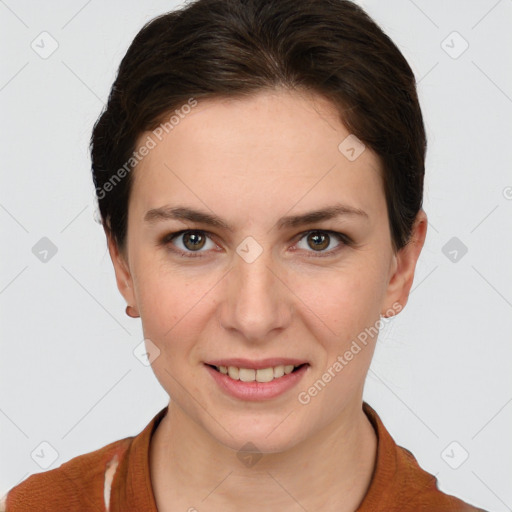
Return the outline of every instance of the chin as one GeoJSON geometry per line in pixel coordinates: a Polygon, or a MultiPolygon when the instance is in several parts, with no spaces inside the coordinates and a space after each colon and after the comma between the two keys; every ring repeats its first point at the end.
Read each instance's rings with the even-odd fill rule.
{"type": "Polygon", "coordinates": [[[218,424],[211,425],[210,434],[221,444],[239,453],[244,452],[249,452],[265,454],[280,453],[290,450],[305,438],[304,425],[292,425],[288,422],[283,420],[287,415],[277,417],[270,415],[267,421],[262,418],[263,414],[259,412],[251,418],[249,414],[244,420],[233,418],[233,421],[224,421],[221,428],[218,424]],[[257,417],[257,425],[254,424],[257,417]]]}

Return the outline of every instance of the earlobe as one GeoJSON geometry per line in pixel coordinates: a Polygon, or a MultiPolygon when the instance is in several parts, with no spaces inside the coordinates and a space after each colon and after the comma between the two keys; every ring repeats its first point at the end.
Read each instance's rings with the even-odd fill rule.
{"type": "MultiPolygon", "coordinates": [[[[395,261],[394,270],[388,284],[387,295],[385,303],[388,313],[390,309],[394,310],[398,309],[397,313],[403,309],[407,303],[410,292],[414,279],[416,265],[425,242],[428,223],[426,214],[422,208],[418,213],[412,229],[410,240],[407,245],[400,249],[394,257],[395,261]]],[[[382,312],[381,315],[386,316],[390,316],[382,312]]]]}

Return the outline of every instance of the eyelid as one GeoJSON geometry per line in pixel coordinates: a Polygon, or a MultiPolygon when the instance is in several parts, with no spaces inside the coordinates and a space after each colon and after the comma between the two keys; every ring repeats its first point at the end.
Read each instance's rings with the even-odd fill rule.
{"type": "Polygon", "coordinates": [[[323,233],[336,237],[341,244],[337,247],[333,249],[326,251],[304,251],[312,257],[326,257],[334,255],[344,248],[344,246],[351,246],[353,243],[351,238],[347,235],[343,233],[332,230],[325,229],[315,228],[300,233],[296,236],[297,242],[301,241],[303,238],[312,233],[323,233]]]}
{"type": "MultiPolygon", "coordinates": [[[[200,229],[186,229],[178,231],[169,233],[163,236],[158,244],[168,248],[172,243],[174,239],[178,238],[182,235],[188,233],[199,233],[204,235],[208,238],[215,243],[214,241],[215,235],[208,231],[200,229]]],[[[203,257],[202,254],[208,251],[184,251],[176,247],[170,250],[182,256],[187,257],[203,257]]]]}
{"type": "MultiPolygon", "coordinates": [[[[297,243],[309,234],[318,232],[327,234],[336,237],[341,243],[341,245],[328,251],[306,251],[307,253],[311,253],[312,257],[317,257],[330,256],[340,251],[345,246],[349,246],[353,244],[353,240],[346,234],[332,230],[315,228],[297,234],[294,238],[297,243]]],[[[169,233],[163,236],[159,244],[165,246],[172,245],[173,240],[186,233],[200,233],[205,235],[214,242],[215,235],[207,230],[197,229],[186,229],[169,233]]],[[[199,255],[209,251],[183,251],[177,248],[171,249],[171,250],[185,257],[203,257],[199,255]]]]}

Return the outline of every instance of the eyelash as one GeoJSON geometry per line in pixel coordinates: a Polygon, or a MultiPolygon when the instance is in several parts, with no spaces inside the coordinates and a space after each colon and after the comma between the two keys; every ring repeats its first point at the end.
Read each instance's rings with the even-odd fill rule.
{"type": "MultiPolygon", "coordinates": [[[[313,233],[318,233],[332,235],[336,237],[341,243],[341,245],[334,249],[327,251],[321,251],[315,254],[315,251],[305,251],[314,253],[310,257],[324,257],[331,256],[343,249],[344,246],[351,246],[353,242],[350,237],[342,233],[330,230],[313,229],[299,234],[298,237],[297,243],[307,236],[313,233]]],[[[207,231],[190,229],[192,230],[183,230],[169,233],[162,238],[160,245],[166,246],[172,251],[181,256],[190,258],[205,257],[201,254],[206,251],[189,251],[185,252],[175,248],[171,248],[172,241],[182,235],[188,233],[198,233],[206,236],[211,239],[212,234],[207,231]]]]}

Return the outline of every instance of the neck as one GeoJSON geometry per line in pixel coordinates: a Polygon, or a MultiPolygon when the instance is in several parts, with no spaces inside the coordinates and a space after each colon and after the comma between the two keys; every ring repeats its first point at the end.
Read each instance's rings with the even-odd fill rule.
{"type": "Polygon", "coordinates": [[[174,402],[170,402],[168,411],[154,433],[150,447],[150,471],[158,511],[205,509],[212,511],[261,510],[262,498],[266,509],[283,511],[299,509],[352,512],[358,508],[368,489],[375,464],[377,441],[374,429],[363,411],[360,400],[346,407],[339,417],[316,434],[286,452],[265,454],[254,463],[242,464],[238,456],[238,452],[219,443],[200,426],[189,418],[174,402]]]}

